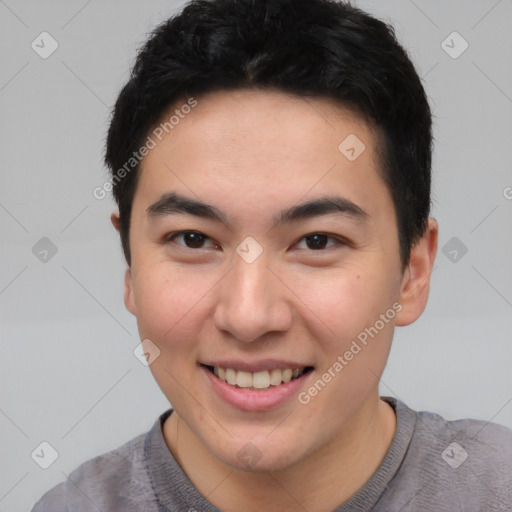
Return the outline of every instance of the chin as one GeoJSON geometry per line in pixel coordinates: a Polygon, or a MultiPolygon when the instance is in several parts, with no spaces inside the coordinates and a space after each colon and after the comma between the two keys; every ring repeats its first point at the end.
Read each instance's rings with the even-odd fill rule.
{"type": "Polygon", "coordinates": [[[293,465],[301,460],[301,454],[297,452],[297,447],[292,443],[288,446],[284,446],[283,443],[279,443],[280,448],[276,449],[275,443],[270,443],[263,438],[258,441],[247,441],[242,443],[238,442],[234,450],[224,451],[212,450],[213,455],[224,464],[236,470],[254,473],[274,472],[283,470],[293,465]]]}

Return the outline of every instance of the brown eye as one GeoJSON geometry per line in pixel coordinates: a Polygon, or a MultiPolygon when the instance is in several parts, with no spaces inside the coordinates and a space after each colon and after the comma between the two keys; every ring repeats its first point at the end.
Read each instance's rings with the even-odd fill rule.
{"type": "Polygon", "coordinates": [[[311,249],[324,249],[327,244],[328,238],[326,235],[318,234],[314,234],[316,235],[311,235],[306,238],[308,246],[311,249]]]}
{"type": "Polygon", "coordinates": [[[193,232],[187,232],[183,234],[183,239],[187,247],[194,248],[201,248],[204,242],[205,236],[199,233],[193,232]]]}
{"type": "Polygon", "coordinates": [[[305,248],[311,250],[320,250],[336,245],[337,241],[336,239],[328,235],[320,233],[313,233],[302,238],[298,245],[299,246],[304,239],[306,247],[298,247],[301,248],[305,248]],[[328,245],[329,239],[335,242],[328,245]]]}
{"type": "MultiPolygon", "coordinates": [[[[187,248],[196,249],[205,248],[204,245],[206,241],[210,240],[207,236],[199,232],[193,231],[183,231],[174,234],[168,238],[168,241],[174,242],[178,245],[183,246],[187,248]],[[181,243],[176,240],[182,240],[181,243]]],[[[216,246],[210,241],[212,247],[216,246]]]]}

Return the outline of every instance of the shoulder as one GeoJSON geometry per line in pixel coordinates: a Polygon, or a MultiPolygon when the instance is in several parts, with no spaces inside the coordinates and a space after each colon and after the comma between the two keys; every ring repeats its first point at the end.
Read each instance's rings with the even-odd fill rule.
{"type": "MultiPolygon", "coordinates": [[[[414,431],[401,467],[394,479],[390,491],[394,499],[400,498],[411,507],[403,510],[426,510],[500,511],[512,509],[512,429],[495,423],[472,419],[460,419],[451,421],[436,413],[423,411],[414,413],[415,421],[414,431]]],[[[401,404],[402,408],[408,409],[405,405],[401,404]]]]}
{"type": "Polygon", "coordinates": [[[473,419],[448,420],[438,414],[424,411],[417,413],[416,433],[420,441],[434,437],[436,441],[435,445],[438,449],[444,447],[440,457],[451,467],[460,466],[467,461],[477,466],[486,468],[490,472],[506,469],[512,473],[512,429],[496,423],[473,419]]]}
{"type": "Polygon", "coordinates": [[[85,512],[101,510],[122,510],[128,512],[140,510],[142,505],[149,512],[153,494],[151,484],[146,470],[144,454],[144,441],[146,434],[141,434],[117,448],[86,461],[69,474],[65,480],[46,492],[34,506],[31,512],[85,512]]]}
{"type": "Polygon", "coordinates": [[[44,494],[33,507],[31,512],[67,512],[68,510],[64,484],[62,481],[44,494]]]}

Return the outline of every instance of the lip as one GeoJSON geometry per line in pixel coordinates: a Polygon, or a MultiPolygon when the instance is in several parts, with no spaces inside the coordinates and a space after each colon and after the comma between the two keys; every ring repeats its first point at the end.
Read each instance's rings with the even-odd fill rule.
{"type": "Polygon", "coordinates": [[[298,394],[301,388],[305,385],[306,381],[315,370],[311,371],[295,379],[277,386],[272,386],[266,390],[252,390],[241,388],[237,388],[228,384],[217,377],[204,366],[200,365],[199,368],[216,394],[225,402],[238,409],[249,412],[262,411],[267,411],[277,407],[283,404],[298,394]]]}
{"type": "Polygon", "coordinates": [[[230,368],[239,371],[245,371],[253,373],[267,370],[268,371],[275,369],[291,369],[300,368],[300,369],[314,365],[274,359],[265,359],[252,363],[239,360],[201,361],[200,364],[205,366],[220,367],[225,369],[230,368]]]}

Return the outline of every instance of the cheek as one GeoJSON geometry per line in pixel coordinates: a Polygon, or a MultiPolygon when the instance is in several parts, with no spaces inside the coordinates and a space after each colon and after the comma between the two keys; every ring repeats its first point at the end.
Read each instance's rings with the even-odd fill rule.
{"type": "Polygon", "coordinates": [[[210,275],[209,279],[207,273],[199,271],[187,272],[168,265],[155,263],[156,264],[146,266],[145,270],[138,273],[134,288],[135,298],[137,309],[137,320],[141,335],[167,344],[178,338],[185,340],[183,329],[199,322],[194,322],[194,318],[201,314],[201,303],[214,288],[215,281],[210,275]]]}
{"type": "Polygon", "coordinates": [[[379,318],[392,304],[393,295],[385,273],[360,267],[333,271],[315,275],[315,279],[301,278],[299,276],[295,279],[297,295],[311,312],[312,321],[316,323],[319,337],[331,351],[340,348],[357,336],[361,331],[375,323],[379,318]]]}
{"type": "Polygon", "coordinates": [[[343,314],[337,327],[339,331],[343,333],[338,343],[329,346],[330,362],[336,361],[340,362],[340,355],[345,382],[351,382],[352,390],[346,392],[356,394],[365,390],[370,390],[382,373],[388,357],[394,330],[394,319],[396,315],[396,310],[393,306],[393,294],[386,275],[374,273],[368,273],[363,277],[357,277],[352,281],[347,294],[339,299],[339,307],[343,314]]]}
{"type": "Polygon", "coordinates": [[[313,313],[311,323],[308,327],[311,332],[315,331],[321,357],[318,361],[317,377],[305,391],[300,399],[309,400],[309,404],[322,414],[326,428],[330,425],[334,428],[341,422],[339,409],[331,407],[333,403],[343,403],[343,415],[348,418],[373,390],[384,369],[389,353],[394,328],[393,321],[397,311],[392,308],[392,295],[387,281],[383,273],[376,272],[370,273],[355,272],[336,276],[336,278],[318,280],[314,287],[304,288],[305,297],[304,302],[312,307],[313,313]]]}
{"type": "Polygon", "coordinates": [[[137,321],[140,339],[149,339],[157,345],[160,351],[159,355],[150,366],[150,371],[163,392],[171,401],[175,407],[187,402],[187,395],[183,395],[183,389],[187,389],[189,394],[194,394],[195,383],[188,370],[197,360],[197,341],[200,337],[198,332],[204,324],[205,302],[214,283],[210,283],[211,279],[206,279],[197,272],[187,272],[164,263],[155,263],[145,266],[144,270],[138,273],[134,288],[135,298],[137,306],[137,321]]]}

